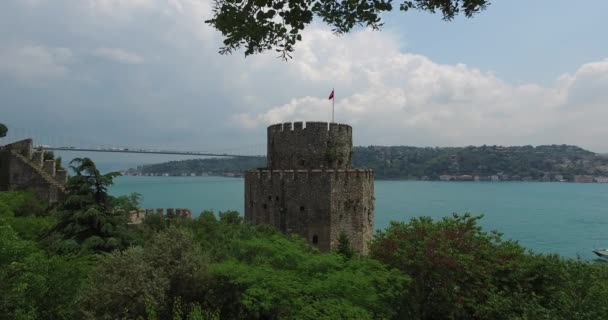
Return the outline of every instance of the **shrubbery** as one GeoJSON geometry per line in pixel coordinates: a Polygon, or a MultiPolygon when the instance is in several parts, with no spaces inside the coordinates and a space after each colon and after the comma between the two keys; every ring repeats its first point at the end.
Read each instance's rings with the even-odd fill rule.
{"type": "Polygon", "coordinates": [[[255,227],[245,224],[237,212],[204,212],[195,219],[172,219],[151,215],[137,228],[127,228],[125,210],[137,206],[138,196],[115,198],[106,193],[105,188],[113,179],[102,176],[91,164],[70,182],[70,198],[49,215],[28,212],[32,196],[19,192],[0,192],[0,319],[601,319],[608,315],[608,265],[529,253],[516,242],[502,240],[498,233],[483,231],[478,225],[479,218],[468,214],[452,216],[436,221],[423,217],[404,222],[395,222],[375,235],[368,258],[360,256],[350,250],[347,239],[342,238],[336,252],[321,253],[296,236],[286,236],[266,226],[255,227]]]}

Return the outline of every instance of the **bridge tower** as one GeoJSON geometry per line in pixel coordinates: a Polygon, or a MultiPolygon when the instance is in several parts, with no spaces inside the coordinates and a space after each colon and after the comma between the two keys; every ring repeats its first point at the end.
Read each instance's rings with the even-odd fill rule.
{"type": "Polygon", "coordinates": [[[248,223],[273,225],[282,232],[299,234],[322,251],[327,251],[337,247],[339,235],[343,233],[349,238],[352,249],[365,254],[373,233],[374,205],[374,175],[371,169],[352,169],[352,127],[344,124],[317,122],[296,122],[272,125],[268,127],[267,167],[249,171],[245,177],[245,219],[248,223]]]}

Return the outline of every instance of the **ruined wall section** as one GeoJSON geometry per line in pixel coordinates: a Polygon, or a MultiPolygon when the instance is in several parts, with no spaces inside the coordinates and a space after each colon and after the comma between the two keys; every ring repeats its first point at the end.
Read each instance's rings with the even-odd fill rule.
{"type": "Polygon", "coordinates": [[[289,169],[293,170],[304,169],[322,169],[326,168],[341,169],[349,169],[352,165],[352,126],[343,124],[320,122],[291,122],[273,125],[268,127],[267,158],[269,169],[289,169]]]}
{"type": "Polygon", "coordinates": [[[32,152],[33,140],[27,139],[4,146],[0,147],[0,190],[30,190],[34,192],[38,198],[50,204],[62,200],[65,195],[65,185],[67,182],[67,172],[64,168],[56,169],[54,160],[43,161],[43,150],[32,152]]]}
{"type": "Polygon", "coordinates": [[[337,247],[339,234],[346,233],[353,249],[363,253],[367,253],[367,242],[371,239],[373,232],[373,171],[360,169],[342,170],[313,170],[257,170],[247,172],[245,180],[245,219],[248,223],[273,225],[283,233],[297,233],[324,252],[337,247]]]}

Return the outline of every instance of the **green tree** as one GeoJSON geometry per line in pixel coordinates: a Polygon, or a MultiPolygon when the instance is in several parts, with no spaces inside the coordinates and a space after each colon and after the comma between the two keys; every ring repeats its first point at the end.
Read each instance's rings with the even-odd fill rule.
{"type": "Polygon", "coordinates": [[[0,298],[0,319],[70,319],[75,318],[75,302],[90,264],[84,259],[78,258],[52,256],[48,257],[42,250],[38,249],[34,242],[23,240],[12,230],[11,226],[4,225],[0,218],[0,298]]]}
{"type": "MultiPolygon", "coordinates": [[[[343,1],[321,0],[215,0],[213,17],[206,22],[222,33],[224,37],[223,46],[219,49],[222,54],[230,53],[244,46],[245,56],[273,49],[280,53],[283,58],[289,57],[297,41],[301,41],[302,37],[301,33],[312,20],[316,16],[332,27],[334,32],[340,34],[347,33],[357,26],[369,27],[377,31],[383,25],[380,15],[384,12],[393,10],[393,4],[391,0],[363,0],[359,1],[351,0],[343,1]]],[[[464,13],[466,17],[471,17],[489,5],[489,0],[405,0],[399,4],[400,11],[408,11],[414,9],[431,12],[440,11],[444,20],[450,20],[460,13],[464,13]]]]}
{"type": "Polygon", "coordinates": [[[54,160],[54,158],[55,156],[53,151],[48,150],[43,152],[43,160],[54,160]]]}
{"type": "Polygon", "coordinates": [[[343,256],[348,259],[352,258],[354,254],[354,252],[352,248],[351,249],[350,241],[348,237],[345,233],[340,233],[338,240],[338,245],[336,251],[339,254],[343,256]]]}
{"type": "Polygon", "coordinates": [[[54,229],[54,234],[62,240],[55,244],[58,251],[70,251],[84,249],[90,249],[98,251],[108,251],[126,246],[130,243],[130,233],[127,227],[127,215],[124,209],[132,207],[129,201],[134,199],[125,199],[118,201],[107,193],[107,187],[113,183],[113,178],[120,174],[114,172],[102,175],[96,167],[93,161],[88,158],[77,158],[69,162],[76,175],[70,177],[67,186],[67,196],[57,215],[57,224],[54,229]]]}
{"type": "Polygon", "coordinates": [[[175,313],[174,306],[175,301],[185,313],[189,312],[195,301],[204,299],[207,294],[207,258],[193,240],[191,233],[187,230],[172,227],[167,230],[156,234],[146,242],[144,247],[133,247],[122,252],[116,251],[106,256],[95,271],[84,293],[80,308],[84,318],[97,319],[115,319],[122,318],[135,319],[152,313],[161,319],[168,319],[175,313]]]}
{"type": "Polygon", "coordinates": [[[5,124],[0,123],[0,138],[5,137],[7,135],[8,129],[5,124]]]}
{"type": "Polygon", "coordinates": [[[95,163],[89,158],[74,158],[70,163],[70,168],[75,172],[75,176],[69,178],[67,189],[68,193],[72,196],[71,199],[76,201],[66,201],[65,206],[72,209],[80,209],[94,204],[102,208],[108,208],[110,196],[107,192],[107,187],[113,183],[113,179],[121,174],[117,172],[112,172],[102,175],[96,167],[95,163]]]}
{"type": "Polygon", "coordinates": [[[484,233],[477,224],[480,218],[469,214],[455,215],[436,222],[428,217],[415,218],[406,223],[392,222],[388,228],[375,236],[371,246],[371,255],[392,267],[397,268],[413,279],[408,294],[408,306],[403,310],[408,317],[419,319],[466,319],[473,318],[478,308],[491,296],[495,289],[511,285],[512,278],[504,276],[516,271],[524,254],[523,248],[511,241],[503,241],[498,233],[484,233]]]}

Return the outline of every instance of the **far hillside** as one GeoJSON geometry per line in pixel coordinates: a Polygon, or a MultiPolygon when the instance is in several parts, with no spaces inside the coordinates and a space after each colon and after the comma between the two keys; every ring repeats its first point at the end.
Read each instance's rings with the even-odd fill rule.
{"type": "MultiPolygon", "coordinates": [[[[377,179],[446,180],[513,180],[536,181],[570,181],[591,182],[595,180],[603,182],[603,176],[608,176],[608,158],[576,146],[566,145],[516,146],[509,147],[485,146],[451,147],[372,146],[354,148],[353,162],[355,167],[374,168],[377,179]]],[[[266,163],[266,157],[253,157],[249,158],[229,158],[197,159],[177,161],[142,166],[127,170],[126,175],[168,175],[172,176],[209,175],[240,176],[249,169],[264,167],[266,163]]]]}
{"type": "Polygon", "coordinates": [[[486,145],[477,147],[473,146],[463,147],[429,147],[425,148],[402,146],[380,146],[356,147],[353,161],[357,166],[373,168],[376,172],[376,177],[384,179],[421,179],[438,180],[443,176],[455,177],[466,176],[473,180],[476,175],[479,179],[524,180],[573,181],[576,175],[602,176],[608,174],[608,159],[576,146],[566,145],[518,146],[507,147],[486,145]]]}

